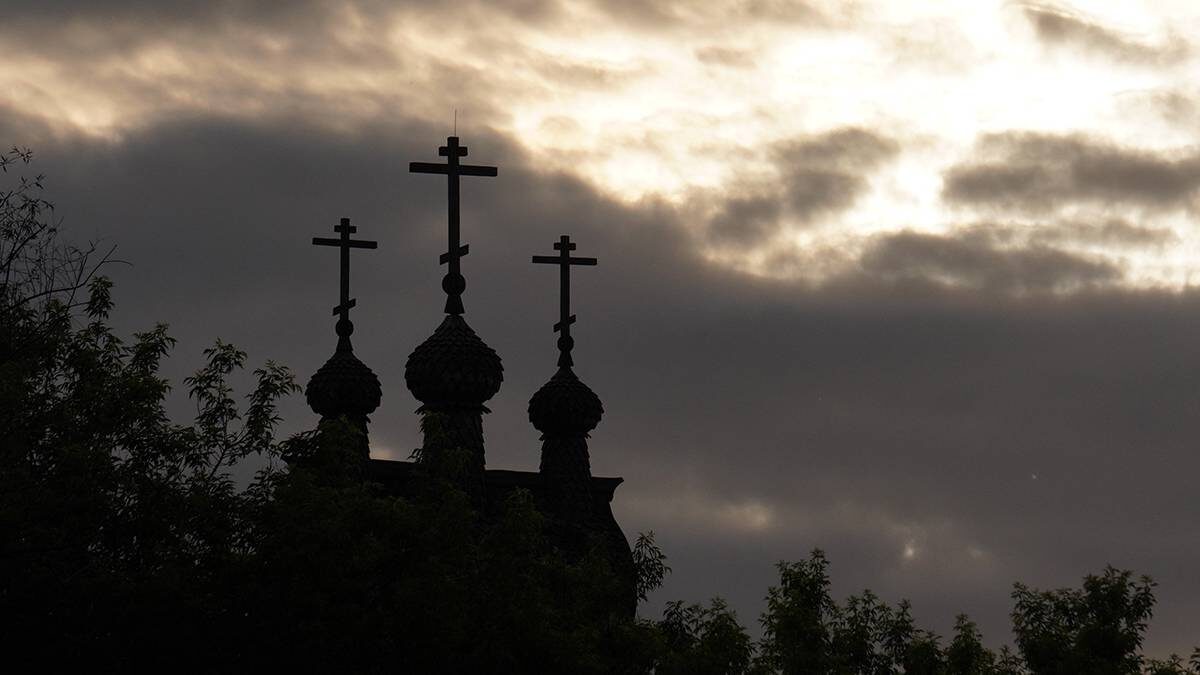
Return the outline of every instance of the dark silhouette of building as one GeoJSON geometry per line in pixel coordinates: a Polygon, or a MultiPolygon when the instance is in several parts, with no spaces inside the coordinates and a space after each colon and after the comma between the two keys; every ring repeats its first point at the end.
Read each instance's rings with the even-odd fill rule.
{"type": "MultiPolygon", "coordinates": [[[[425,460],[436,461],[443,453],[465,453],[467,465],[455,474],[461,488],[470,495],[485,518],[495,516],[512,490],[527,489],[548,519],[550,541],[571,559],[599,549],[628,588],[613,602],[617,609],[632,614],[637,604],[630,547],[611,510],[613,495],[622,478],[591,476],[587,438],[604,414],[600,399],[573,373],[570,301],[570,266],[597,264],[595,259],[570,256],[576,245],[565,235],[554,246],[559,256],[534,256],[533,262],[560,264],[560,321],[555,324],[559,352],[557,372],[531,398],[528,411],[531,423],[543,435],[539,472],[487,469],[482,419],[489,410],[484,404],[499,391],[504,375],[500,357],[467,325],[462,297],[466,284],[460,261],[470,250],[459,238],[459,177],[498,175],[495,167],[459,164],[468,151],[454,135],[438,150],[446,164],[412,162],[409,171],[447,175],[448,194],[448,248],[439,261],[449,266],[441,284],[446,294],[445,317],[432,335],[413,350],[406,363],[405,382],[420,405],[424,442],[418,451],[425,460]]],[[[339,340],[334,356],[311,378],[306,391],[309,406],[325,420],[344,416],[361,430],[362,455],[368,457],[367,416],[380,405],[380,384],[375,374],[353,355],[349,337],[353,329],[347,314],[356,302],[349,298],[349,248],[375,248],[375,243],[349,240],[354,230],[345,218],[337,229],[341,239],[314,239],[313,244],[341,246],[341,301],[335,310],[339,340]]],[[[366,476],[397,496],[410,493],[423,475],[416,463],[369,458],[366,476]]]]}
{"type": "Polygon", "coordinates": [[[340,236],[335,239],[313,237],[313,245],[340,247],[340,291],[339,304],[333,308],[333,314],[340,316],[335,326],[338,342],[333,356],[315,373],[306,386],[306,399],[311,409],[322,417],[320,425],[344,416],[360,430],[358,453],[365,458],[370,456],[367,435],[368,415],[378,408],[381,400],[381,386],[376,374],[354,355],[350,337],[354,329],[348,314],[357,302],[349,297],[350,248],[377,248],[377,242],[356,240],[349,238],[358,229],[350,225],[350,219],[342,218],[335,230],[340,236]]]}

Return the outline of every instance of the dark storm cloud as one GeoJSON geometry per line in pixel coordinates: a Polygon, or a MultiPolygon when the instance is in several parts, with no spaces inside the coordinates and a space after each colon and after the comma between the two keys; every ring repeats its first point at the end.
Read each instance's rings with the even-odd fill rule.
{"type": "Polygon", "coordinates": [[[532,26],[544,26],[577,19],[581,14],[603,16],[614,23],[638,29],[657,30],[687,29],[732,20],[749,20],[818,25],[826,22],[829,16],[848,12],[847,3],[828,3],[838,11],[830,13],[816,3],[793,0],[737,0],[723,3],[701,4],[676,0],[592,0],[572,6],[562,0],[463,0],[453,3],[429,3],[416,0],[301,0],[286,3],[239,0],[179,0],[171,3],[151,0],[116,0],[100,2],[81,0],[16,0],[8,4],[11,27],[56,32],[88,26],[104,26],[106,35],[89,35],[89,41],[106,40],[111,47],[119,40],[132,42],[154,38],[157,31],[187,27],[236,31],[249,30],[274,34],[316,33],[349,17],[371,24],[390,17],[422,17],[454,22],[460,27],[492,27],[497,17],[532,26]]]}
{"type": "Polygon", "coordinates": [[[735,186],[719,205],[707,229],[713,242],[748,247],[768,241],[782,229],[785,215],[798,225],[808,224],[823,216],[849,209],[869,188],[868,177],[900,151],[896,141],[866,129],[847,127],[777,143],[771,150],[770,159],[778,175],[776,182],[747,186],[735,186]]]}
{"type": "MultiPolygon", "coordinates": [[[[291,32],[306,35],[322,31],[322,27],[335,22],[338,8],[346,7],[346,3],[325,3],[314,0],[286,3],[186,0],[175,2],[156,2],[152,0],[115,0],[111,2],[89,2],[85,0],[49,0],[45,2],[16,0],[19,9],[6,13],[6,19],[0,31],[10,39],[31,44],[44,44],[52,35],[55,47],[52,54],[59,58],[92,54],[108,55],[173,35],[184,29],[200,32],[210,39],[214,34],[250,31],[265,35],[291,32]]],[[[310,46],[320,50],[325,45],[313,42],[310,46]]]]}
{"type": "Polygon", "coordinates": [[[1120,280],[1122,272],[1111,263],[1091,260],[1048,246],[1035,245],[1016,248],[1000,247],[989,237],[966,235],[938,235],[904,231],[877,236],[859,261],[864,274],[894,281],[922,281],[989,292],[1012,293],[1067,290],[1120,280]]]}
{"type": "Polygon", "coordinates": [[[590,89],[609,89],[626,83],[637,77],[646,75],[653,68],[653,64],[643,63],[636,67],[626,67],[615,68],[608,64],[601,65],[565,62],[561,59],[535,53],[527,53],[526,57],[534,70],[549,81],[571,87],[575,91],[590,89]]]}
{"type": "Polygon", "coordinates": [[[1177,235],[1171,229],[1143,226],[1122,218],[1107,218],[1098,222],[1067,220],[1036,226],[1029,237],[1036,243],[1096,243],[1128,248],[1160,246],[1178,240],[1177,235]]]}
{"type": "Polygon", "coordinates": [[[1127,37],[1118,31],[1080,17],[1062,8],[1035,5],[1023,7],[1024,14],[1031,23],[1040,39],[1050,45],[1074,47],[1121,61],[1134,63],[1157,64],[1175,62],[1187,56],[1187,46],[1180,40],[1174,39],[1163,45],[1150,44],[1127,37]]]}
{"type": "Polygon", "coordinates": [[[726,199],[722,204],[720,210],[709,223],[709,237],[717,243],[749,246],[759,243],[778,232],[781,210],[781,201],[777,195],[752,197],[734,197],[726,199]]]}
{"type": "Polygon", "coordinates": [[[1153,210],[1194,209],[1197,191],[1200,187],[1200,152],[1190,148],[1173,151],[1155,151],[1119,145],[1104,139],[1083,135],[1053,135],[1028,132],[1010,132],[986,136],[976,145],[979,158],[952,167],[944,175],[943,198],[952,203],[988,206],[1030,212],[1049,211],[1074,202],[1085,202],[1108,206],[1123,205],[1153,210]]]}
{"type": "Polygon", "coordinates": [[[1200,111],[1200,100],[1194,92],[1175,91],[1170,90],[1156,93],[1151,96],[1151,102],[1166,121],[1178,125],[1193,125],[1200,111]]]}
{"type": "MultiPolygon", "coordinates": [[[[934,292],[939,288],[954,293],[968,289],[971,293],[1009,295],[1050,293],[1104,287],[1123,282],[1125,270],[1110,258],[1071,251],[1082,246],[1123,253],[1158,249],[1179,239],[1171,229],[1141,226],[1123,218],[1091,220],[1053,219],[1042,222],[983,221],[955,226],[950,232],[938,234],[908,230],[880,233],[867,238],[860,252],[825,244],[800,249],[783,245],[768,255],[765,267],[782,276],[824,279],[825,288],[899,286],[934,292]]],[[[751,200],[741,203],[730,200],[745,212],[734,223],[771,223],[770,201],[751,200]]],[[[746,226],[732,234],[756,234],[746,226]]]]}
{"type": "MultiPolygon", "coordinates": [[[[870,586],[892,600],[909,596],[921,621],[945,632],[959,610],[975,615],[994,644],[1006,638],[1008,592],[1014,579],[1044,586],[1068,584],[1109,562],[1157,575],[1163,600],[1148,646],[1184,650],[1200,599],[1191,571],[1200,565],[1200,546],[1191,535],[1200,512],[1193,485],[1200,463],[1193,441],[1200,433],[1200,296],[1113,291],[1009,297],[970,285],[935,287],[880,273],[925,265],[960,270],[965,258],[1000,268],[991,277],[1033,272],[1033,279],[1054,279],[1029,252],[1005,256],[998,244],[893,239],[877,246],[873,270],[818,286],[745,277],[707,265],[695,255],[683,215],[651,199],[629,207],[608,199],[570,175],[538,172],[512,140],[477,128],[464,135],[473,162],[499,164],[499,178],[463,180],[467,319],[504,358],[505,382],[485,422],[490,466],[536,468],[538,440],[524,413],[529,395],[554,372],[555,274],[527,262],[565,232],[601,263],[574,275],[577,372],[603,397],[607,415],[590,441],[595,472],[626,477],[615,504],[627,532],[656,529],[676,571],[659,598],[725,596],[753,623],[776,559],[796,559],[817,545],[830,551],[837,594],[870,586]],[[908,561],[900,553],[910,540],[920,553],[908,561]]],[[[445,249],[443,187],[436,177],[407,174],[407,160],[436,160],[439,131],[417,120],[389,117],[350,133],[332,133],[295,116],[248,121],[196,117],[152,125],[115,143],[43,134],[32,140],[68,233],[109,236],[132,268],[114,268],[119,322],[131,329],[169,320],[181,342],[168,367],[175,382],[198,365],[201,349],[219,336],[249,350],[252,362],[272,357],[292,365],[304,381],[334,350],[330,307],[336,299],[335,255],[308,244],[346,215],[381,247],[353,257],[355,349],[384,382],[383,407],[373,416],[372,441],[402,457],[419,442],[414,407],[401,377],[406,356],[441,319],[438,255],[445,249]]],[[[843,171],[882,160],[884,142],[844,132],[793,144],[788,157],[843,171]]],[[[283,411],[292,430],[312,425],[314,418],[295,397],[283,411]]],[[[25,124],[4,129],[0,143],[24,143],[25,124]]],[[[177,410],[187,415],[187,400],[177,392],[177,410]]],[[[1065,259],[1077,278],[1090,272],[1065,259]]]]}
{"type": "Polygon", "coordinates": [[[705,64],[726,66],[732,68],[752,68],[755,64],[753,53],[749,50],[731,48],[716,46],[695,49],[695,55],[698,60],[705,64]]]}
{"type": "Polygon", "coordinates": [[[1109,217],[1096,220],[1062,219],[1030,223],[984,221],[956,228],[954,232],[957,237],[994,245],[1012,246],[1023,245],[1052,245],[1095,244],[1120,248],[1138,248],[1157,247],[1179,240],[1172,229],[1143,226],[1123,218],[1109,217]]]}
{"type": "Polygon", "coordinates": [[[845,2],[811,2],[803,0],[731,0],[724,2],[699,3],[682,0],[594,0],[589,6],[607,15],[616,22],[643,29],[670,30],[717,26],[730,21],[756,21],[778,25],[782,24],[819,27],[830,24],[831,20],[851,12],[854,4],[845,2]]]}
{"type": "Polygon", "coordinates": [[[867,187],[866,175],[894,156],[899,148],[895,141],[860,128],[844,128],[815,137],[785,142],[777,147],[774,154],[783,173],[788,206],[803,219],[821,212],[841,210],[850,207],[867,187]]]}
{"type": "Polygon", "coordinates": [[[55,135],[48,125],[40,117],[17,108],[6,102],[0,100],[0,148],[8,149],[15,146],[25,148],[35,145],[40,146],[53,142],[55,135]]]}
{"type": "Polygon", "coordinates": [[[556,15],[563,2],[559,0],[465,0],[452,7],[435,7],[417,0],[294,0],[285,3],[248,0],[175,0],[169,3],[156,0],[106,0],[102,2],[87,0],[13,0],[6,4],[14,11],[12,15],[34,21],[43,20],[51,22],[133,20],[148,26],[197,22],[235,24],[259,28],[273,26],[282,27],[302,18],[305,22],[328,20],[346,11],[368,18],[384,16],[396,11],[459,14],[490,6],[500,12],[516,17],[534,20],[556,15]]]}
{"type": "Polygon", "coordinates": [[[396,66],[395,45],[388,41],[392,24],[410,28],[419,24],[441,26],[451,23],[457,33],[471,34],[476,42],[507,40],[495,30],[508,23],[536,27],[550,25],[565,18],[561,0],[465,0],[453,3],[429,3],[410,0],[301,0],[286,3],[237,0],[158,2],[147,0],[115,0],[111,2],[90,2],[86,0],[51,0],[47,2],[18,0],[21,9],[7,13],[0,26],[0,35],[13,44],[38,50],[32,54],[90,67],[86,59],[130,54],[143,46],[159,44],[189,48],[197,53],[214,53],[216,63],[206,63],[211,68],[223,65],[235,54],[247,59],[280,59],[296,63],[309,63],[336,59],[347,64],[380,67],[396,66]],[[48,42],[55,44],[51,52],[43,48],[48,42]]]}
{"type": "MultiPolygon", "coordinates": [[[[829,17],[829,13],[816,4],[799,0],[746,0],[738,5],[747,16],[763,20],[808,23],[822,23],[829,17]]],[[[832,3],[843,12],[849,12],[855,3],[848,2],[832,3]]]]}

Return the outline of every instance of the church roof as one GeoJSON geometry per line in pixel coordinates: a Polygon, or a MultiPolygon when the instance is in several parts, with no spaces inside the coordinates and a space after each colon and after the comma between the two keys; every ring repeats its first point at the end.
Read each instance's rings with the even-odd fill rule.
{"type": "MultiPolygon", "coordinates": [[[[544,490],[544,478],[539,472],[492,469],[487,469],[485,473],[485,483],[490,499],[501,499],[514,489],[519,488],[527,489],[537,497],[541,497],[544,490]]],[[[403,495],[409,482],[414,479],[419,469],[418,465],[412,462],[376,459],[370,459],[368,474],[370,479],[383,485],[389,494],[403,495]]],[[[606,504],[611,503],[616,489],[624,480],[620,477],[602,477],[592,476],[592,494],[598,501],[602,501],[606,504]]]]}
{"type": "Polygon", "coordinates": [[[460,314],[448,314],[432,335],[415,349],[408,358],[405,371],[406,384],[415,397],[427,406],[480,406],[498,392],[503,379],[503,369],[500,358],[495,351],[480,339],[460,314]]]}
{"type": "Polygon", "coordinates": [[[381,400],[381,386],[378,378],[373,371],[359,360],[353,353],[348,336],[341,336],[339,340],[337,349],[333,355],[309,380],[305,393],[307,402],[312,410],[323,417],[337,417],[341,415],[352,417],[365,417],[378,408],[381,400]]]}
{"type": "Polygon", "coordinates": [[[531,397],[528,409],[529,418],[534,427],[544,434],[553,436],[564,435],[584,435],[596,427],[604,412],[602,403],[596,394],[574,374],[570,367],[559,367],[555,375],[531,397]]]}

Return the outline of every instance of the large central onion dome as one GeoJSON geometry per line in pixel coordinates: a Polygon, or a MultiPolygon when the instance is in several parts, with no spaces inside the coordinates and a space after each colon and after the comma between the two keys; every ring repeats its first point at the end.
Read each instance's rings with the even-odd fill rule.
{"type": "Polygon", "coordinates": [[[431,336],[416,348],[408,358],[405,373],[406,384],[415,397],[427,407],[479,407],[497,393],[503,380],[503,369],[500,358],[493,349],[481,340],[460,315],[449,314],[431,336]]]}
{"type": "Polygon", "coordinates": [[[598,396],[567,367],[563,367],[531,397],[528,409],[530,421],[538,431],[549,436],[582,436],[594,429],[602,418],[603,406],[598,396]]]}
{"type": "Polygon", "coordinates": [[[377,376],[353,354],[347,337],[342,337],[334,354],[313,376],[308,383],[305,392],[307,402],[314,412],[324,417],[334,418],[343,415],[353,418],[365,417],[378,408],[381,400],[381,387],[377,376]]]}

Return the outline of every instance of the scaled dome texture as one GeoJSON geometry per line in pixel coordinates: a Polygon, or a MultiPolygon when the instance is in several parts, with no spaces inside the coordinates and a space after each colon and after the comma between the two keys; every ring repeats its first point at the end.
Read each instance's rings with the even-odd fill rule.
{"type": "Polygon", "coordinates": [[[377,376],[350,351],[339,347],[333,356],[313,375],[306,387],[306,399],[311,409],[322,417],[336,417],[344,414],[352,418],[365,417],[378,408],[381,400],[381,387],[377,376]]]}
{"type": "Polygon", "coordinates": [[[497,393],[503,380],[503,369],[500,358],[493,349],[484,343],[459,315],[452,314],[447,316],[435,332],[410,354],[405,368],[405,381],[412,394],[427,406],[454,406],[473,407],[480,406],[497,393]]]}
{"type": "Polygon", "coordinates": [[[603,406],[597,395],[568,368],[564,367],[558,370],[555,375],[531,397],[528,410],[531,423],[542,433],[549,436],[585,435],[597,426],[603,414],[603,406]]]}

